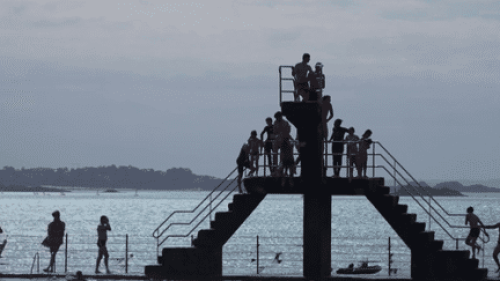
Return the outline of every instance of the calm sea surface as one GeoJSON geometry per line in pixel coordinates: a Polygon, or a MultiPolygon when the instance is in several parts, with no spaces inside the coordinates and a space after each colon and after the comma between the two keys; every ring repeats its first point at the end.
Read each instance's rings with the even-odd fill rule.
{"type": "MultiPolygon", "coordinates": [[[[101,214],[109,217],[112,230],[109,234],[108,244],[111,270],[116,273],[125,273],[125,256],[128,256],[128,273],[143,274],[145,265],[156,264],[156,241],[152,236],[153,230],[174,210],[193,209],[208,192],[140,192],[135,197],[135,192],[101,193],[86,191],[75,191],[63,195],[56,193],[35,194],[31,193],[0,193],[0,225],[8,235],[8,243],[0,261],[0,273],[30,273],[35,253],[39,253],[40,270],[48,265],[49,252],[39,244],[46,235],[47,224],[52,221],[51,212],[59,209],[68,234],[67,252],[68,256],[67,262],[68,272],[82,270],[84,274],[90,274],[94,271],[97,252],[96,239],[96,230],[101,214]]],[[[256,274],[256,242],[259,235],[259,270],[261,275],[302,275],[302,199],[300,195],[291,196],[268,195],[224,247],[224,274],[236,275],[243,274],[247,275],[256,274]],[[275,258],[278,253],[281,262],[277,262],[275,258]]],[[[391,249],[394,254],[392,268],[398,268],[397,277],[408,277],[410,273],[410,251],[379,213],[364,197],[339,196],[332,199],[332,261],[333,275],[338,268],[367,259],[373,264],[383,266],[379,276],[388,276],[388,241],[391,237],[391,249]]],[[[468,206],[473,206],[485,225],[500,222],[500,193],[470,194],[466,197],[435,197],[449,213],[463,214],[468,206]]],[[[498,238],[498,231],[489,231],[492,238],[486,245],[485,255],[480,254],[480,266],[488,267],[491,277],[496,268],[491,254],[498,238]]],[[[417,213],[417,220],[428,224],[429,218],[411,198],[405,197],[399,201],[409,205],[409,213],[417,213]]],[[[436,239],[445,240],[445,249],[456,249],[456,241],[449,238],[436,222],[432,222],[430,228],[436,232],[436,239]]],[[[61,246],[57,259],[57,272],[64,272],[66,244],[61,246]]],[[[448,227],[444,221],[439,220],[454,237],[465,238],[469,230],[448,227]]],[[[166,246],[182,245],[190,246],[190,235],[184,239],[168,239],[166,246]]],[[[447,217],[451,225],[464,226],[464,217],[447,217]]],[[[174,227],[168,234],[184,234],[192,228],[174,227]]],[[[193,215],[175,215],[174,221],[190,221],[193,215]]],[[[231,194],[217,209],[224,211],[233,198],[231,194]]],[[[209,228],[209,220],[204,220],[199,228],[209,228]]],[[[458,242],[459,249],[468,249],[462,240],[458,242]]],[[[209,207],[203,214],[208,214],[209,207]]],[[[33,271],[37,270],[36,262],[33,271]]]]}

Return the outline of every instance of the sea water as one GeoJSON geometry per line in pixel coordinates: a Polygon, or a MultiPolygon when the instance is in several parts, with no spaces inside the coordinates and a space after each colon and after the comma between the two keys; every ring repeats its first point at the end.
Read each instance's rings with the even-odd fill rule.
{"type": "MultiPolygon", "coordinates": [[[[99,193],[87,191],[76,191],[64,193],[0,193],[0,225],[8,236],[8,243],[0,260],[0,273],[28,273],[38,271],[37,260],[40,270],[49,264],[49,252],[40,244],[46,235],[47,226],[52,220],[51,212],[60,210],[62,220],[66,223],[67,243],[62,245],[57,256],[57,272],[73,272],[80,270],[85,274],[92,274],[95,268],[95,260],[97,255],[96,230],[101,215],[108,215],[112,229],[108,236],[108,249],[110,253],[110,268],[113,273],[143,274],[145,265],[156,265],[157,246],[152,234],[156,227],[175,210],[192,210],[209,192],[152,191],[107,193],[99,193]]],[[[259,270],[259,275],[302,275],[302,225],[303,203],[301,195],[268,195],[223,248],[223,274],[228,275],[255,275],[259,270]],[[259,265],[257,268],[257,235],[259,246],[259,265]]],[[[332,200],[332,275],[339,268],[365,259],[383,268],[377,275],[385,278],[388,274],[389,242],[390,237],[393,259],[392,268],[397,270],[396,277],[410,277],[410,251],[390,226],[364,196],[334,196],[332,200]]],[[[437,201],[451,214],[464,214],[467,207],[473,206],[476,213],[486,225],[500,222],[500,193],[466,193],[467,197],[436,197],[437,201]]],[[[170,238],[159,248],[177,246],[190,246],[191,234],[196,237],[198,229],[209,228],[210,215],[208,210],[227,211],[227,205],[232,201],[232,195],[221,201],[226,192],[211,205],[203,204],[198,209],[207,208],[198,219],[194,219],[194,224],[201,223],[192,233],[183,238],[170,238]]],[[[489,275],[493,277],[496,267],[491,255],[498,239],[498,230],[490,231],[491,241],[485,245],[485,254],[479,253],[480,265],[489,269],[489,275]]],[[[417,214],[417,221],[426,223],[429,230],[429,215],[410,197],[401,197],[400,203],[409,205],[408,212],[417,214]]],[[[445,240],[444,249],[455,250],[458,242],[449,237],[436,221],[431,221],[430,230],[436,231],[436,239],[445,240]]],[[[469,229],[451,227],[439,217],[438,220],[454,238],[466,238],[469,229]]],[[[172,226],[165,234],[188,234],[192,226],[172,226]]],[[[465,220],[463,216],[446,217],[450,225],[463,227],[465,220]]],[[[193,221],[193,214],[177,214],[172,217],[171,222],[193,221]]],[[[431,208],[425,201],[419,201],[427,209],[440,207],[433,202],[431,208]]],[[[462,250],[469,249],[460,239],[457,247],[462,250]]]]}

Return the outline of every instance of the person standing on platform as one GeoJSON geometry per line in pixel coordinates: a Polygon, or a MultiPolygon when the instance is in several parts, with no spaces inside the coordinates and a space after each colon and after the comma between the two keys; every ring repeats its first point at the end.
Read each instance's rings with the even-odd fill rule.
{"type": "Polygon", "coordinates": [[[323,136],[324,140],[328,140],[328,128],[327,124],[334,116],[333,108],[331,104],[331,98],[328,94],[323,97],[322,106],[322,116],[323,136]],[[328,113],[330,113],[329,117],[328,113]]]}
{"type": "Polygon", "coordinates": [[[274,169],[272,160],[273,146],[274,135],[273,130],[272,118],[268,117],[267,119],[266,117],[266,123],[267,125],[263,130],[260,135],[261,142],[262,141],[264,141],[263,137],[265,133],[267,133],[267,137],[264,143],[264,157],[267,155],[269,166],[269,167],[271,175],[274,169]]]}
{"type": "Polygon", "coordinates": [[[313,72],[311,67],[308,64],[310,60],[310,56],[308,53],[304,53],[302,57],[302,62],[296,64],[292,69],[292,76],[294,76],[294,88],[295,86],[294,95],[294,102],[300,102],[299,96],[302,96],[302,102],[307,102],[309,95],[309,72],[313,72]]]}
{"type": "Polygon", "coordinates": [[[482,249],[476,242],[480,233],[480,224],[484,229],[484,225],[478,217],[477,215],[473,214],[474,209],[473,207],[469,207],[468,209],[467,207],[467,213],[465,221],[465,225],[469,224],[470,226],[470,231],[464,243],[472,247],[472,258],[475,259],[476,249],[478,253],[482,249]]]}
{"type": "Polygon", "coordinates": [[[309,101],[316,101],[320,104],[322,103],[323,99],[322,95],[322,91],[325,87],[325,76],[322,72],[323,65],[319,61],[315,66],[315,72],[309,72],[310,89],[309,96],[309,101]]]}
{"type": "Polygon", "coordinates": [[[499,273],[500,271],[500,263],[498,257],[498,256],[500,252],[500,223],[498,223],[494,225],[490,225],[484,226],[483,224],[483,228],[488,229],[499,229],[499,236],[496,247],[495,248],[493,252],[493,258],[496,264],[497,264],[497,268],[496,273],[499,273]]]}
{"type": "Polygon", "coordinates": [[[236,161],[237,165],[238,175],[237,180],[237,184],[239,191],[239,193],[243,193],[243,191],[241,187],[244,168],[250,168],[251,172],[253,172],[253,167],[252,167],[249,159],[250,151],[250,147],[247,142],[242,147],[240,151],[240,153],[236,161]]]}
{"type": "MultiPolygon", "coordinates": [[[[249,139],[248,138],[248,143],[250,147],[250,158],[251,166],[255,168],[255,172],[258,177],[259,161],[259,155],[263,146],[263,142],[259,139],[257,137],[257,131],[253,130],[249,139]]],[[[253,172],[250,172],[252,173],[248,176],[253,176],[253,172]]]]}
{"type": "MultiPolygon", "coordinates": [[[[355,164],[357,167],[357,163],[358,145],[359,138],[358,136],[354,134],[355,130],[352,126],[348,130],[348,134],[345,139],[345,141],[347,144],[347,159],[348,173],[350,178],[354,177],[353,176],[353,171],[355,164]]],[[[357,175],[360,176],[360,174],[357,175]]],[[[359,168],[358,171],[359,173],[359,168]]]]}
{"type": "Polygon", "coordinates": [[[286,137],[290,137],[290,134],[291,128],[288,122],[284,120],[283,121],[282,113],[279,111],[274,114],[275,120],[273,127],[274,138],[273,147],[273,163],[278,164],[276,163],[280,163],[278,160],[278,150],[280,150],[282,145],[282,143],[285,138],[286,137]]]}
{"type": "Polygon", "coordinates": [[[285,136],[282,142],[281,150],[281,154],[280,173],[282,177],[288,176],[292,178],[295,173],[295,166],[293,153],[294,143],[293,139],[289,136],[285,136]]]}
{"type": "Polygon", "coordinates": [[[111,273],[109,269],[108,262],[109,256],[108,251],[106,247],[107,237],[107,231],[111,231],[111,228],[109,223],[109,219],[105,216],[103,215],[100,219],[100,223],[97,228],[98,239],[97,243],[98,249],[99,247],[98,256],[96,262],[96,266],[95,273],[97,274],[101,273],[99,270],[100,262],[104,255],[104,262],[106,269],[106,273],[109,274],[111,273]]]}
{"type": "Polygon", "coordinates": [[[330,141],[332,141],[332,152],[334,171],[334,175],[333,177],[337,178],[340,176],[340,172],[342,164],[342,159],[344,148],[344,137],[348,130],[347,128],[341,127],[342,121],[341,119],[336,119],[334,123],[333,131],[331,136],[330,141]]]}
{"type": "Polygon", "coordinates": [[[358,174],[362,174],[360,175],[365,178],[368,176],[366,175],[367,169],[367,151],[370,147],[370,143],[371,145],[372,141],[370,138],[371,134],[372,136],[372,131],[368,129],[369,130],[366,130],[361,139],[359,143],[358,164],[358,174]]]}
{"type": "Polygon", "coordinates": [[[60,220],[60,212],[58,211],[52,212],[53,220],[48,226],[48,236],[42,244],[50,248],[51,257],[49,266],[42,271],[47,272],[53,272],[54,268],[56,255],[60,247],[63,243],[63,239],[65,230],[65,223],[60,220]]]}

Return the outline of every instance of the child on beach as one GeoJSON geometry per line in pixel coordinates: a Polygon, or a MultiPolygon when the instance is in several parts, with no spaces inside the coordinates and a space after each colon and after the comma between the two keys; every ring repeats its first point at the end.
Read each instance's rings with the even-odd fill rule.
{"type": "MultiPolygon", "coordinates": [[[[358,136],[354,134],[355,130],[352,126],[348,130],[348,134],[344,140],[347,144],[347,159],[348,173],[350,178],[354,177],[353,176],[353,171],[355,164],[357,168],[357,162],[358,146],[359,137],[358,136]]],[[[358,176],[360,176],[359,169],[358,167],[358,176]]]]}
{"type": "Polygon", "coordinates": [[[359,143],[359,151],[357,161],[358,159],[358,166],[357,164],[358,172],[358,176],[361,175],[361,176],[366,178],[367,164],[367,151],[370,147],[370,145],[372,141],[369,137],[371,136],[372,132],[370,129],[366,130],[361,139],[359,143]]]}
{"type": "Polygon", "coordinates": [[[253,176],[253,172],[255,171],[257,176],[258,176],[258,171],[259,165],[258,160],[259,162],[259,154],[261,150],[261,149],[264,145],[262,141],[261,140],[257,138],[257,131],[253,130],[249,139],[248,138],[248,143],[250,147],[250,162],[251,166],[255,167],[254,171],[250,172],[249,176],[253,176]]]}

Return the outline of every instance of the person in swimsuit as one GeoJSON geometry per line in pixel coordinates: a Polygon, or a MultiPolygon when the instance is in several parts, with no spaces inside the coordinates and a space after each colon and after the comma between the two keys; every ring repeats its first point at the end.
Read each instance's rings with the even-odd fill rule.
{"type": "Polygon", "coordinates": [[[340,176],[340,172],[342,164],[342,156],[344,149],[344,142],[343,144],[345,134],[348,132],[348,128],[341,127],[342,121],[341,119],[336,119],[334,123],[333,132],[331,136],[330,141],[332,141],[332,153],[334,169],[334,175],[333,177],[337,178],[340,176]]]}
{"type": "Polygon", "coordinates": [[[244,168],[249,168],[251,172],[255,171],[251,165],[249,158],[250,150],[250,146],[246,142],[242,147],[240,151],[240,153],[236,161],[237,165],[238,173],[237,183],[239,191],[239,193],[243,193],[243,191],[241,187],[242,180],[244,168]]]}
{"type": "MultiPolygon", "coordinates": [[[[495,248],[493,252],[493,258],[497,265],[497,268],[496,273],[499,273],[500,271],[500,263],[498,257],[498,256],[500,252],[500,223],[498,223],[494,225],[489,225],[483,226],[483,228],[490,229],[499,229],[499,236],[496,247],[495,248]]],[[[486,232],[484,233],[487,235],[488,235],[486,232]]]]}
{"type": "Polygon", "coordinates": [[[101,222],[98,226],[97,228],[98,238],[97,244],[99,248],[98,257],[97,257],[95,273],[97,274],[102,272],[99,271],[100,262],[103,256],[104,256],[104,262],[106,269],[107,274],[111,273],[109,269],[108,264],[109,255],[106,247],[107,235],[107,231],[111,231],[111,228],[109,223],[109,219],[105,216],[101,216],[100,221],[101,222]]]}
{"type": "Polygon", "coordinates": [[[273,162],[272,161],[273,143],[274,137],[272,119],[273,118],[270,117],[266,118],[266,123],[267,125],[263,130],[260,135],[260,139],[264,142],[264,152],[265,156],[267,155],[269,166],[269,168],[271,173],[271,175],[274,170],[273,162]],[[265,141],[265,143],[263,137],[265,133],[267,133],[267,137],[265,141]]]}
{"type": "Polygon", "coordinates": [[[299,96],[302,96],[302,102],[307,102],[309,98],[309,73],[314,71],[308,64],[310,60],[310,56],[308,53],[304,53],[302,57],[302,62],[296,64],[295,67],[292,67],[292,76],[294,76],[294,85],[295,89],[294,92],[295,102],[299,102],[300,100],[299,96]]]}
{"type": "Polygon", "coordinates": [[[370,138],[371,134],[372,136],[372,131],[368,129],[365,132],[362,136],[359,143],[358,164],[358,174],[361,174],[362,177],[367,178],[367,151],[370,147],[370,143],[371,145],[372,141],[370,138]]]}
{"type": "MultiPolygon", "coordinates": [[[[257,176],[258,176],[259,163],[259,155],[261,151],[261,148],[264,146],[262,141],[261,140],[257,138],[257,131],[253,130],[249,139],[248,138],[248,143],[250,147],[250,160],[251,166],[255,167],[255,171],[257,176]]],[[[253,176],[253,172],[252,171],[249,175],[249,176],[253,176]]]]}
{"type": "Polygon", "coordinates": [[[43,269],[44,272],[53,272],[56,256],[61,244],[63,244],[63,240],[65,229],[65,223],[60,220],[60,212],[55,210],[52,214],[54,220],[48,226],[48,240],[47,245],[50,249],[51,257],[49,265],[47,268],[43,269]]]}
{"type": "Polygon", "coordinates": [[[465,244],[466,244],[472,247],[472,258],[475,259],[475,255],[476,251],[475,250],[479,253],[480,250],[482,250],[481,248],[476,242],[479,236],[480,232],[480,224],[483,228],[485,226],[484,225],[478,217],[472,212],[474,211],[473,207],[471,207],[467,208],[467,214],[466,216],[465,225],[469,224],[470,226],[470,230],[469,234],[466,239],[465,244]]]}

